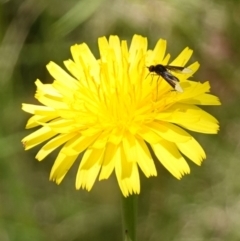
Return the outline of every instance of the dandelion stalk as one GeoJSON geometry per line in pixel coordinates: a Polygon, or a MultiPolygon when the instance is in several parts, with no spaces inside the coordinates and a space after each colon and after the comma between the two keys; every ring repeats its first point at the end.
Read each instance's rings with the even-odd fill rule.
{"type": "Polygon", "coordinates": [[[138,196],[136,195],[131,195],[127,197],[122,196],[122,213],[123,225],[124,241],[136,241],[136,230],[137,214],[137,210],[138,196]]]}

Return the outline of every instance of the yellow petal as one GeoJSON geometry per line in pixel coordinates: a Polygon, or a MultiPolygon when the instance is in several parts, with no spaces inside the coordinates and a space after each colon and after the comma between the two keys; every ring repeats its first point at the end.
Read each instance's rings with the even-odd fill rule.
{"type": "Polygon", "coordinates": [[[140,192],[140,182],[138,168],[136,164],[133,164],[132,169],[131,176],[128,178],[122,179],[118,179],[118,181],[120,188],[122,191],[124,196],[126,197],[133,194],[139,194],[140,192]]]}
{"type": "MultiPolygon", "coordinates": [[[[90,73],[94,73],[92,72],[96,71],[97,75],[99,72],[99,65],[95,57],[92,53],[88,46],[84,43],[79,45],[78,46],[79,50],[78,50],[79,55],[75,57],[74,56],[74,61],[77,57],[79,59],[80,56],[80,63],[83,68],[91,68],[91,70],[95,70],[90,73]]],[[[72,54],[74,55],[73,51],[72,54]]]]}
{"type": "Polygon", "coordinates": [[[89,170],[79,170],[77,175],[76,182],[76,189],[81,189],[79,188],[86,189],[88,191],[90,191],[92,188],[96,179],[98,174],[101,167],[101,165],[95,165],[89,170]]]}
{"type": "Polygon", "coordinates": [[[76,129],[74,125],[75,123],[75,121],[70,119],[56,119],[48,123],[40,123],[41,125],[50,127],[54,132],[61,133],[68,133],[75,130],[76,129]]]}
{"type": "Polygon", "coordinates": [[[147,38],[145,38],[139,35],[134,35],[129,49],[129,63],[134,65],[135,62],[136,64],[136,58],[138,55],[140,51],[144,51],[144,53],[147,49],[147,38]]]}
{"type": "Polygon", "coordinates": [[[183,129],[178,127],[177,126],[170,123],[162,122],[152,122],[149,126],[151,129],[164,139],[165,139],[172,142],[185,142],[190,139],[189,135],[187,135],[185,131],[181,130],[183,129]]]}
{"type": "Polygon", "coordinates": [[[37,105],[27,104],[23,103],[22,106],[22,110],[24,110],[26,112],[33,114],[37,114],[39,110],[41,114],[41,110],[42,111],[45,113],[49,114],[51,112],[55,112],[55,110],[54,109],[47,106],[43,106],[37,105]]]}
{"type": "Polygon", "coordinates": [[[193,131],[211,134],[216,134],[219,128],[218,121],[211,115],[204,111],[198,107],[193,105],[183,104],[177,103],[168,108],[166,112],[160,113],[157,115],[157,119],[164,121],[175,123],[188,129],[193,131]],[[173,113],[170,115],[168,114],[173,113]]]}
{"type": "Polygon", "coordinates": [[[126,132],[122,141],[123,145],[124,152],[126,156],[127,161],[130,162],[136,162],[136,144],[135,137],[130,134],[131,133],[126,132]]]}
{"type": "Polygon", "coordinates": [[[147,59],[146,63],[148,67],[149,66],[152,65],[163,64],[163,59],[165,55],[167,43],[166,40],[160,39],[159,39],[154,49],[151,53],[147,59]]]}
{"type": "Polygon", "coordinates": [[[158,159],[169,172],[178,179],[180,179],[184,174],[188,174],[190,173],[190,169],[187,163],[180,153],[179,152],[175,144],[162,140],[160,143],[155,144],[151,144],[152,147],[154,152],[158,159]]]}
{"type": "Polygon", "coordinates": [[[142,125],[141,128],[138,133],[139,137],[143,139],[149,143],[157,143],[162,140],[162,136],[161,138],[156,132],[152,131],[149,127],[145,126],[142,125]]]}
{"type": "MultiPolygon", "coordinates": [[[[74,155],[70,156],[64,154],[61,150],[56,160],[55,161],[50,174],[50,180],[56,181],[57,184],[60,184],[64,177],[75,161],[79,154],[74,155]]],[[[61,149],[64,150],[64,147],[61,149]]]]}
{"type": "Polygon", "coordinates": [[[59,66],[53,62],[51,61],[47,66],[47,68],[49,72],[55,80],[57,80],[65,84],[68,83],[68,85],[75,87],[76,85],[76,79],[75,79],[66,72],[59,66]]]}
{"type": "Polygon", "coordinates": [[[53,119],[59,116],[58,115],[56,112],[51,112],[53,113],[48,113],[50,114],[45,116],[39,115],[35,115],[29,118],[28,123],[27,121],[26,129],[28,129],[41,125],[41,123],[45,123],[48,122],[53,119]]]}
{"type": "Polygon", "coordinates": [[[113,143],[108,142],[105,148],[105,151],[103,159],[102,167],[101,172],[99,178],[99,180],[108,179],[111,174],[113,171],[114,170],[116,157],[115,157],[118,147],[118,145],[114,145],[113,143]]]}
{"type": "Polygon", "coordinates": [[[102,164],[102,159],[104,152],[104,148],[100,149],[91,148],[91,147],[87,149],[83,156],[81,163],[79,167],[79,170],[87,170],[91,169],[94,165],[99,164],[99,165],[102,164]]]}
{"type": "Polygon", "coordinates": [[[201,94],[203,95],[195,96],[195,97],[183,100],[180,101],[183,103],[194,105],[221,105],[221,103],[218,97],[215,96],[210,94],[201,94]]]}
{"type": "Polygon", "coordinates": [[[76,63],[77,66],[79,66],[79,68],[82,68],[79,56],[81,56],[82,52],[80,46],[81,45],[76,44],[72,46],[71,46],[70,50],[73,57],[74,63],[76,63]]]}
{"type": "Polygon", "coordinates": [[[74,86],[74,87],[69,85],[69,83],[67,82],[64,83],[59,81],[54,81],[52,85],[56,91],[57,90],[60,94],[61,92],[61,99],[66,99],[66,102],[70,101],[71,102],[73,98],[73,92],[78,91],[79,89],[79,85],[77,81],[74,82],[76,82],[74,86]]]}
{"type": "Polygon", "coordinates": [[[199,83],[201,82],[190,81],[186,81],[188,82],[181,82],[181,86],[185,89],[184,93],[182,95],[178,95],[178,100],[182,102],[183,101],[187,99],[195,98],[197,96],[201,95],[210,90],[210,87],[209,82],[199,83]],[[188,86],[187,88],[185,87],[188,86]]]}
{"type": "MultiPolygon", "coordinates": [[[[64,64],[71,74],[78,80],[79,80],[84,77],[84,73],[83,70],[79,64],[77,65],[74,61],[70,60],[66,60],[65,62],[64,60],[64,64]]],[[[67,82],[66,83],[67,85],[67,82]]]]}
{"type": "Polygon", "coordinates": [[[99,135],[99,133],[92,136],[76,136],[76,138],[74,138],[65,145],[68,155],[72,155],[72,153],[80,153],[82,152],[94,142],[99,135]]]}
{"type": "Polygon", "coordinates": [[[168,53],[164,58],[162,61],[162,65],[167,65],[170,59],[171,55],[168,53]]]}
{"type": "Polygon", "coordinates": [[[110,36],[109,41],[109,45],[113,50],[115,54],[116,64],[118,67],[119,69],[120,67],[119,73],[122,73],[122,55],[121,50],[120,41],[118,37],[119,36],[110,36]]]}
{"type": "Polygon", "coordinates": [[[157,173],[156,168],[151,155],[148,148],[146,144],[143,140],[139,139],[136,139],[136,147],[135,145],[136,151],[136,156],[137,162],[139,166],[145,175],[146,177],[153,176],[157,176],[157,173]]]}
{"type": "Polygon", "coordinates": [[[51,98],[55,100],[61,100],[62,95],[54,88],[52,84],[43,84],[38,78],[35,82],[36,87],[37,85],[37,90],[35,96],[36,98],[44,96],[48,96],[48,98],[51,98]]]}
{"type": "Polygon", "coordinates": [[[192,50],[187,47],[178,55],[178,57],[173,60],[170,64],[170,65],[175,66],[185,66],[186,64],[189,60],[190,59],[193,52],[192,50]]]}
{"type": "Polygon", "coordinates": [[[40,161],[42,160],[49,154],[61,145],[73,138],[78,134],[76,133],[70,133],[68,134],[61,134],[55,137],[42,147],[38,153],[37,152],[36,159],[38,159],[40,161]]]}
{"type": "Polygon", "coordinates": [[[51,138],[56,135],[58,134],[50,129],[52,128],[50,128],[46,126],[41,128],[29,135],[22,139],[22,142],[25,148],[25,150],[27,150],[34,147],[35,146],[51,138]]]}
{"type": "Polygon", "coordinates": [[[77,189],[84,188],[89,191],[90,191],[96,179],[101,167],[102,159],[104,151],[104,149],[96,149],[88,148],[84,154],[78,170],[76,181],[76,187],[77,189]]]}
{"type": "Polygon", "coordinates": [[[192,137],[191,139],[183,143],[176,143],[177,146],[180,151],[197,165],[201,165],[202,160],[206,158],[205,152],[204,151],[197,141],[192,137]]]}
{"type": "Polygon", "coordinates": [[[126,158],[122,144],[118,149],[115,156],[116,158],[116,167],[115,169],[117,178],[120,188],[122,191],[124,196],[127,196],[134,193],[136,194],[140,193],[140,183],[138,169],[136,163],[130,162],[127,161],[126,158]]]}

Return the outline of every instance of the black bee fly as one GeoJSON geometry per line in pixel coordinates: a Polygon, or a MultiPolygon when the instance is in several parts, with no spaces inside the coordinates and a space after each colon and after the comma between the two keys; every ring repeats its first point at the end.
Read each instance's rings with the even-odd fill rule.
{"type": "Polygon", "coordinates": [[[150,69],[149,70],[149,73],[154,73],[161,77],[165,80],[166,80],[168,84],[172,86],[175,90],[179,92],[183,92],[183,91],[179,83],[179,79],[170,72],[168,71],[184,73],[188,72],[188,69],[184,67],[176,66],[172,66],[168,65],[164,66],[164,65],[159,64],[157,65],[152,65],[146,68],[150,69]]]}

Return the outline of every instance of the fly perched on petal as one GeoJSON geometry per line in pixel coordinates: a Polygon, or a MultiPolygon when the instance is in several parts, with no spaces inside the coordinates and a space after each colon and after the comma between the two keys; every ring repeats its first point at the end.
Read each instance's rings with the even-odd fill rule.
{"type": "Polygon", "coordinates": [[[90,190],[96,180],[108,179],[111,174],[115,171],[119,186],[124,196],[140,193],[139,168],[148,177],[158,175],[149,149],[151,148],[161,164],[174,176],[179,179],[185,174],[190,173],[190,169],[185,159],[187,157],[199,166],[206,156],[204,151],[197,141],[183,129],[209,134],[216,134],[219,128],[218,121],[212,116],[200,108],[199,105],[220,105],[219,99],[215,96],[210,94],[210,86],[208,82],[201,83],[189,80],[199,67],[198,61],[186,67],[193,51],[186,47],[176,59],[169,63],[170,55],[166,53],[166,41],[160,39],[153,50],[148,50],[147,39],[138,35],[134,35],[129,49],[126,41],[120,41],[117,36],[110,36],[108,41],[104,36],[98,39],[100,58],[96,59],[86,44],[75,45],[71,47],[72,59],[63,62],[69,73],[65,71],[55,63],[51,62],[46,66],[54,80],[52,84],[43,84],[40,80],[36,80],[37,91],[35,97],[42,105],[23,104],[23,110],[33,115],[27,123],[26,128],[40,127],[22,140],[26,150],[46,141],[35,157],[40,161],[57,148],[61,148],[51,171],[50,178],[59,185],[74,162],[81,159],[76,179],[76,188],[90,190]],[[175,91],[170,84],[164,81],[163,77],[149,72],[148,66],[158,66],[156,65],[185,67],[192,71],[186,72],[179,72],[168,74],[173,80],[177,79],[182,91],[175,91]]]}

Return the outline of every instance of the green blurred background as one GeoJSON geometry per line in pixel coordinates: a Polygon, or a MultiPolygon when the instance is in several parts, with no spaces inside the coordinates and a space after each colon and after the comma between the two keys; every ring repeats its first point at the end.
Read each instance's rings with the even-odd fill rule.
{"type": "Polygon", "coordinates": [[[97,38],[104,35],[116,34],[130,42],[133,34],[137,33],[148,37],[149,47],[153,48],[158,38],[165,38],[168,42],[168,50],[174,58],[186,45],[195,50],[191,62],[198,60],[202,66],[195,76],[196,80],[211,81],[212,92],[220,97],[222,106],[204,108],[220,120],[221,129],[218,135],[204,135],[193,133],[207,152],[207,159],[200,168],[189,161],[192,173],[179,181],[173,177],[157,162],[158,177],[147,179],[141,174],[141,192],[139,196],[138,241],[204,241],[240,240],[240,157],[240,57],[240,0],[212,0],[208,1],[186,0],[137,0],[133,1],[115,0],[0,0],[0,85],[1,125],[0,148],[0,241],[94,241],[109,240],[122,241],[120,193],[114,174],[109,181],[97,182],[91,192],[75,191],[75,180],[78,163],[71,169],[60,187],[48,180],[51,167],[56,156],[56,151],[40,163],[34,159],[39,147],[25,152],[20,141],[25,136],[31,132],[24,128],[29,115],[21,111],[21,103],[37,103],[34,98],[35,88],[34,81],[38,78],[47,83],[53,81],[44,66],[51,60],[63,66],[62,61],[71,58],[69,49],[72,44],[86,42],[98,58],[97,38]]]}

